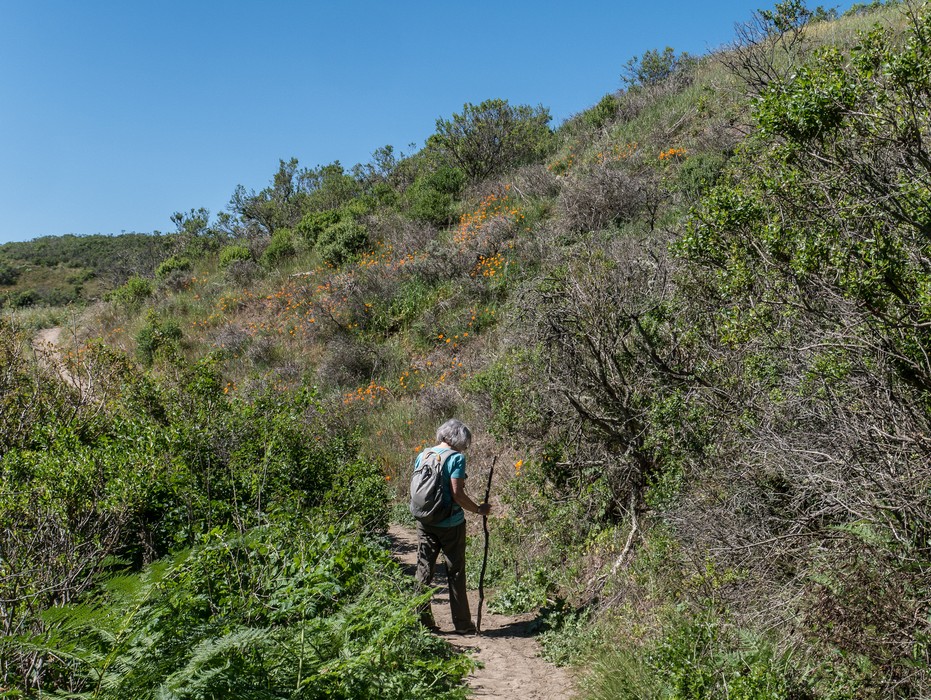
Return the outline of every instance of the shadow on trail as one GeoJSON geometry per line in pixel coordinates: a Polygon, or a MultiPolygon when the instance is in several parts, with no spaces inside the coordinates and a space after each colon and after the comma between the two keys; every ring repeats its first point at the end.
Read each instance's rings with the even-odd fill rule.
{"type": "Polygon", "coordinates": [[[518,621],[499,626],[492,628],[484,628],[481,634],[477,635],[474,639],[488,638],[530,638],[535,636],[540,630],[541,623],[539,619],[535,618],[527,621],[518,621]]]}

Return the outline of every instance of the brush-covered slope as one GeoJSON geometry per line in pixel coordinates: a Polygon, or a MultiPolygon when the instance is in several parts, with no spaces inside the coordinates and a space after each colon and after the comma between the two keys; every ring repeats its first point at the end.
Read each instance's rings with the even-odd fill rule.
{"type": "MultiPolygon", "coordinates": [[[[156,555],[195,541],[215,523],[193,517],[183,495],[192,479],[203,498],[204,464],[221,464],[223,492],[210,516],[243,529],[302,507],[321,508],[326,517],[376,523],[385,484],[402,502],[411,459],[447,416],[463,417],[476,431],[469,466],[477,476],[496,454],[508,473],[496,483],[490,579],[500,611],[541,609],[542,642],[549,658],[585,668],[583,691],[596,698],[920,698],[929,692],[929,405],[928,267],[931,59],[928,14],[913,4],[859,7],[839,19],[789,0],[754,16],[729,49],[698,58],[657,50],[633,60],[624,71],[625,88],[552,130],[546,109],[489,100],[443,119],[420,151],[405,155],[382,148],[368,165],[307,167],[285,160],[262,192],[235,191],[228,210],[212,222],[201,211],[178,217],[172,253],[157,269],[131,279],[85,317],[71,361],[96,382],[70,446],[93,443],[101,404],[111,411],[128,395],[113,373],[116,359],[139,388],[125,419],[209,437],[207,445],[169,452],[182,478],[154,502],[138,496],[146,527],[125,532],[158,532],[156,555]],[[206,414],[191,413],[188,391],[206,391],[191,366],[210,378],[206,414]],[[362,496],[344,463],[358,459],[367,480],[362,496]],[[302,444],[344,449],[315,461],[302,444]],[[276,488],[265,492],[265,464],[276,488]]],[[[50,436],[14,431],[2,460],[7,471],[50,436]]],[[[121,533],[112,551],[147,559],[146,549],[121,533]]]]}

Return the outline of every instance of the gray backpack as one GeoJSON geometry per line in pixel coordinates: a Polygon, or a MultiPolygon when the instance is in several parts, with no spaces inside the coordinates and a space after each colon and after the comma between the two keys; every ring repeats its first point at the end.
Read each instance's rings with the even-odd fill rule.
{"type": "Polygon", "coordinates": [[[442,456],[431,448],[421,459],[419,469],[415,470],[412,476],[410,488],[410,501],[409,508],[412,516],[420,522],[426,525],[431,525],[446,519],[451,515],[453,502],[444,503],[443,483],[444,477],[444,464],[449,457],[457,453],[453,450],[445,451],[442,456]]]}

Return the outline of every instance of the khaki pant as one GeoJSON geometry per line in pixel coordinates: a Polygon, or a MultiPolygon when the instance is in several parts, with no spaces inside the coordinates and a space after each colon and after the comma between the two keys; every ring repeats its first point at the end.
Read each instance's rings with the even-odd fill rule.
{"type": "MultiPolygon", "coordinates": [[[[435,564],[441,551],[444,555],[447,571],[450,607],[455,630],[467,630],[473,627],[466,587],[465,555],[466,545],[466,526],[464,522],[454,527],[434,527],[418,523],[418,552],[415,579],[425,586],[429,586],[433,579],[435,564]]],[[[421,611],[421,620],[425,626],[435,626],[429,603],[421,611]]]]}

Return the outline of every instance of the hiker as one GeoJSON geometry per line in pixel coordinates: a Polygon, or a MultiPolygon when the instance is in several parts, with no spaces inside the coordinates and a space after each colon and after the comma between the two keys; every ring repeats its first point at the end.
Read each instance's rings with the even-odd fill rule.
{"type": "MultiPolygon", "coordinates": [[[[481,515],[489,515],[491,508],[488,503],[477,504],[465,493],[466,460],[462,452],[470,446],[471,432],[460,420],[452,419],[442,425],[436,432],[437,445],[421,452],[415,461],[414,472],[418,471],[426,460],[436,461],[431,453],[438,455],[442,470],[443,499],[450,512],[447,517],[431,524],[417,523],[418,545],[416,580],[424,586],[429,586],[433,578],[436,560],[442,550],[446,561],[450,605],[455,632],[459,634],[474,634],[477,630],[471,618],[466,588],[465,552],[466,548],[466,528],[464,510],[481,515]]],[[[421,624],[434,631],[438,630],[428,601],[421,611],[421,624]]]]}

